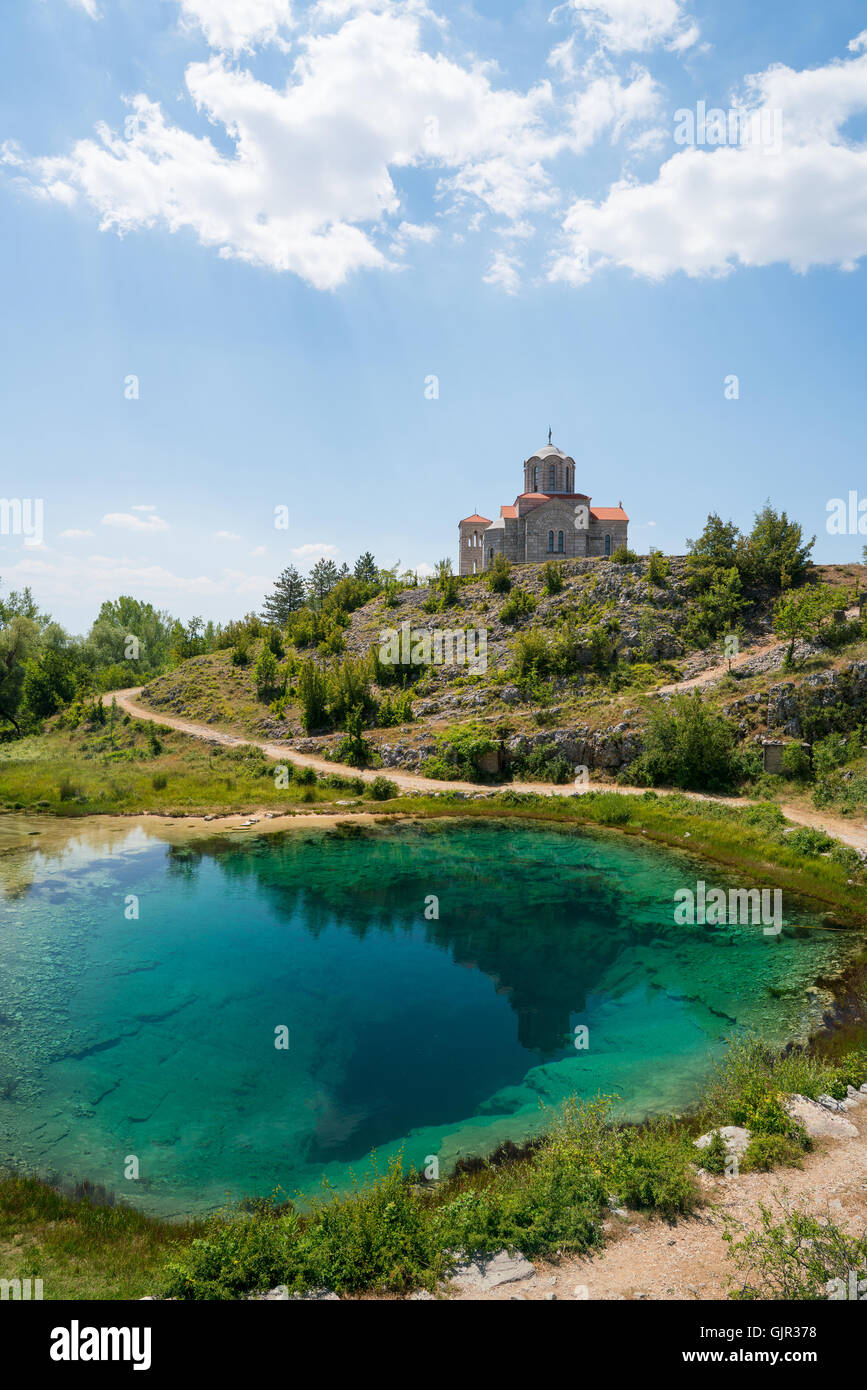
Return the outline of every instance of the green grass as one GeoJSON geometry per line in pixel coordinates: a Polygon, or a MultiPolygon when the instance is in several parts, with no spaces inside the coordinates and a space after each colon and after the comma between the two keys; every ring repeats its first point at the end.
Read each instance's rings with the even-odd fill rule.
{"type": "Polygon", "coordinates": [[[276,785],[277,765],[254,746],[224,747],[118,714],[114,723],[92,729],[55,730],[0,745],[0,804],[7,809],[48,812],[67,818],[99,813],[120,814],[155,812],[177,815],[270,809],[288,812],[316,803],[328,811],[336,800],[363,793],[355,779],[334,776],[319,777],[308,769],[289,770],[288,786],[276,785]]]}
{"type": "Polygon", "coordinates": [[[164,1282],[165,1262],[178,1254],[204,1229],[199,1223],[175,1224],[157,1221],[122,1206],[101,1206],[88,1199],[76,1200],[62,1194],[36,1179],[23,1177],[0,1177],[0,1276],[7,1279],[42,1278],[45,1300],[71,1299],[92,1300],[134,1299],[158,1293],[164,1282]]]}
{"type": "MultiPolygon", "coordinates": [[[[838,1093],[867,1075],[867,1050],[853,1051],[832,1061],[804,1048],[784,1055],[752,1039],[733,1043],[690,1115],[622,1125],[612,1120],[612,1098],[571,1099],[550,1119],[545,1133],[521,1149],[507,1142],[488,1159],[463,1160],[451,1176],[432,1184],[394,1160],[380,1173],[373,1154],[370,1170],[349,1193],[339,1194],[324,1183],[321,1196],[304,1212],[276,1198],[255,1200],[199,1223],[168,1224],[121,1207],[70,1199],[33,1178],[0,1178],[0,1263],[5,1278],[42,1278],[45,1298],[137,1298],[147,1294],[191,1300],[231,1300],[281,1284],[294,1292],[325,1285],[343,1296],[436,1287],[461,1252],[478,1257],[505,1248],[539,1260],[592,1252],[603,1243],[603,1223],[615,1204],[673,1221],[694,1211],[702,1200],[695,1173],[697,1133],[728,1123],[747,1123],[753,1130],[756,1158],[748,1167],[767,1168],[794,1161],[808,1148],[779,1103],[786,1091],[838,1093]]],[[[741,1245],[742,1268],[749,1271],[759,1262],[771,1282],[788,1277],[780,1232],[767,1228],[763,1242],[741,1245]]],[[[747,1290],[738,1296],[775,1296],[747,1290]]]]}

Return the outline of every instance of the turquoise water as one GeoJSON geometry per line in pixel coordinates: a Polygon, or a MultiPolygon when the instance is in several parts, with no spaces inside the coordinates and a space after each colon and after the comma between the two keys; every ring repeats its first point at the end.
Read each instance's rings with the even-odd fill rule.
{"type": "Polygon", "coordinates": [[[174,849],[134,828],[101,843],[74,838],[53,856],[34,849],[3,857],[0,914],[0,1162],[63,1178],[88,1178],[149,1211],[167,1214],[205,1210],[259,1192],[311,1193],[324,1173],[340,1187],[365,1170],[372,1147],[382,1160],[400,1147],[417,1167],[436,1155],[444,1172],[455,1158],[528,1136],[565,1095],[617,1091],[625,1114],[636,1116],[689,1103],[726,1037],[748,1027],[777,1042],[815,1027],[828,997],[814,983],[839,971],[856,944],[854,934],[818,928],[806,908],[787,903],[783,935],[769,938],[759,926],[675,926],[673,892],[703,877],[710,886],[734,883],[694,859],[618,836],[475,822],[341,831],[312,829],[246,840],[217,838],[174,849]],[[587,1051],[573,1046],[577,1025],[590,1029],[587,1051]],[[275,1049],[275,1028],[289,1029],[289,1050],[275,1049]],[[439,920],[424,919],[429,895],[439,898],[439,920]],[[139,919],[127,919],[128,894],[139,898],[139,919]],[[124,1178],[130,1155],[138,1160],[139,1180],[124,1178]]]}

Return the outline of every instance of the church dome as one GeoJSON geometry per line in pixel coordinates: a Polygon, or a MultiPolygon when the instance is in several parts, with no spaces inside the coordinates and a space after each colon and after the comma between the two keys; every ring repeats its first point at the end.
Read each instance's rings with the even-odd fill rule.
{"type": "Polygon", "coordinates": [[[572,494],[574,490],[575,460],[558,447],[549,441],[524,461],[524,492],[538,494],[572,494]]]}

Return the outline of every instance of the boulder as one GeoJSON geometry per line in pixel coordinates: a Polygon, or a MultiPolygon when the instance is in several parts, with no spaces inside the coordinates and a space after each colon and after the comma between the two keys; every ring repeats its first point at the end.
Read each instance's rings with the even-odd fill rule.
{"type": "Polygon", "coordinates": [[[851,1122],[840,1114],[834,1113],[818,1102],[798,1094],[794,1094],[785,1102],[785,1109],[790,1116],[800,1122],[811,1137],[832,1138],[840,1140],[858,1136],[859,1131],[851,1122]]]}
{"type": "Polygon", "coordinates": [[[519,1251],[512,1255],[503,1250],[489,1258],[479,1258],[455,1266],[450,1273],[453,1287],[461,1292],[470,1294],[484,1292],[504,1284],[519,1281],[535,1275],[535,1267],[519,1251]]]}

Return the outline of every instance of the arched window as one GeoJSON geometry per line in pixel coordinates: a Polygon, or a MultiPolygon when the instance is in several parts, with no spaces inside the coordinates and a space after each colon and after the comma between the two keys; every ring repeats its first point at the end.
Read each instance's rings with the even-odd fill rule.
{"type": "Polygon", "coordinates": [[[567,490],[571,493],[574,489],[574,476],[573,471],[570,467],[567,471],[567,490]]]}
{"type": "Polygon", "coordinates": [[[489,560],[493,562],[494,554],[494,548],[490,546],[489,553],[489,560]]]}
{"type": "Polygon", "coordinates": [[[558,552],[563,554],[564,550],[564,533],[562,530],[558,532],[558,552]]]}
{"type": "Polygon", "coordinates": [[[605,555],[610,557],[611,553],[611,538],[610,534],[605,534],[605,555]]]}
{"type": "Polygon", "coordinates": [[[554,533],[552,529],[548,534],[548,551],[553,553],[554,547],[554,533]]]}
{"type": "Polygon", "coordinates": [[[555,466],[552,462],[549,466],[549,491],[554,491],[556,482],[555,466]]]}
{"type": "Polygon", "coordinates": [[[475,574],[477,571],[477,561],[474,557],[473,562],[473,573],[475,574]]]}
{"type": "Polygon", "coordinates": [[[539,481],[539,469],[537,464],[533,471],[533,491],[538,493],[539,481]]]}

